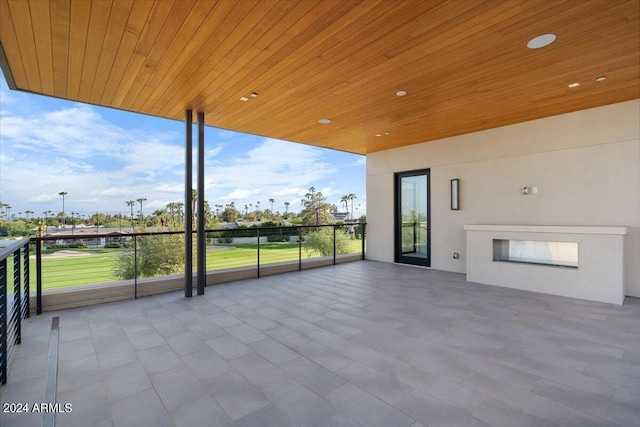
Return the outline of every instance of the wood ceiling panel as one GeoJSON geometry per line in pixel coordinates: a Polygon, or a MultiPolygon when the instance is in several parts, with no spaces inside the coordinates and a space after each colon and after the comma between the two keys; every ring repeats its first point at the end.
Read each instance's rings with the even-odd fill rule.
{"type": "Polygon", "coordinates": [[[113,4],[107,25],[104,41],[99,56],[98,65],[90,97],[89,102],[93,104],[99,104],[109,79],[116,78],[118,74],[114,75],[114,64],[119,47],[126,34],[125,29],[132,7],[132,0],[125,1],[121,0],[116,0],[113,4]]]}
{"type": "Polygon", "coordinates": [[[14,28],[14,23],[12,19],[9,5],[6,0],[0,0],[0,41],[5,44],[1,45],[6,58],[11,58],[10,69],[8,70],[11,75],[5,76],[11,86],[13,84],[17,87],[29,87],[21,53],[14,28]]]}
{"type": "Polygon", "coordinates": [[[71,8],[69,42],[70,46],[74,46],[74,49],[69,49],[69,60],[67,90],[67,98],[79,100],[81,80],[88,34],[87,35],[91,11],[91,3],[84,1],[75,1],[71,3],[71,8]]]}
{"type": "MultiPolygon", "coordinates": [[[[53,65],[53,76],[55,85],[54,94],[57,97],[67,97],[67,91],[68,80],[69,44],[70,18],[71,0],[57,0],[54,7],[51,10],[51,17],[53,65]]],[[[41,73],[41,82],[45,73],[41,73]]]]}
{"type": "Polygon", "coordinates": [[[108,105],[112,102],[116,92],[122,83],[125,72],[131,62],[135,52],[136,47],[153,6],[153,1],[137,0],[132,4],[120,44],[118,48],[108,81],[102,94],[100,104],[104,104],[108,105]]]}
{"type": "Polygon", "coordinates": [[[134,111],[139,111],[139,105],[146,99],[147,93],[151,91],[159,83],[151,79],[157,67],[161,66],[163,58],[167,53],[168,47],[176,36],[181,27],[182,23],[189,13],[195,4],[195,0],[186,0],[179,2],[174,2],[171,9],[158,33],[156,38],[146,56],[144,66],[139,72],[136,78],[139,84],[132,87],[132,89],[123,100],[122,108],[134,111]]]}
{"type": "MultiPolygon", "coordinates": [[[[194,7],[185,24],[189,28],[193,28],[192,32],[183,32],[181,36],[175,39],[168,51],[168,60],[163,62],[162,66],[155,69],[153,78],[159,82],[146,100],[155,104],[162,103],[165,97],[170,97],[176,93],[170,86],[182,80],[187,73],[187,67],[195,67],[203,61],[198,54],[199,49],[212,37],[216,29],[228,12],[234,6],[233,2],[217,3],[214,9],[210,3],[200,2],[194,7]]],[[[184,93],[177,92],[183,97],[184,93]]]]}
{"type": "Polygon", "coordinates": [[[362,1],[318,0],[297,2],[286,0],[162,0],[42,1],[0,0],[0,39],[14,84],[19,89],[181,120],[187,107],[205,112],[207,125],[365,154],[369,152],[461,134],[640,97],[640,1],[578,0],[432,0],[362,1]],[[557,34],[557,41],[544,49],[530,50],[525,45],[532,37],[549,32],[557,34]],[[260,95],[244,103],[238,99],[255,91],[260,95]],[[583,83],[578,89],[566,88],[573,80],[583,83]],[[331,125],[318,125],[319,118],[331,118],[331,125]],[[407,97],[396,97],[396,90],[407,90],[407,97]],[[607,74],[607,80],[598,84],[593,79],[607,74]]]}
{"type": "Polygon", "coordinates": [[[54,74],[53,57],[52,38],[50,9],[47,3],[38,2],[37,0],[29,0],[29,7],[32,20],[32,25],[37,58],[40,69],[40,80],[43,92],[54,93],[54,74]],[[38,12],[34,11],[39,5],[42,6],[38,12]]]}
{"type": "MultiPolygon", "coordinates": [[[[338,13],[342,13],[348,2],[321,2],[315,7],[291,26],[286,33],[291,37],[282,37],[286,42],[277,50],[271,45],[267,55],[261,57],[262,62],[254,63],[254,68],[240,84],[246,85],[242,89],[235,85],[225,85],[225,88],[231,88],[236,93],[230,98],[221,100],[224,103],[237,105],[238,98],[261,88],[271,87],[265,83],[268,78],[276,79],[278,75],[282,77],[287,66],[295,62],[293,54],[299,50],[316,32],[305,23],[312,22],[317,26],[325,25],[329,21],[326,17],[328,8],[335,10],[335,6],[340,7],[338,13]],[[309,21],[309,16],[313,17],[316,21],[309,21]]],[[[192,99],[212,83],[202,82],[195,85],[189,92],[188,99],[192,99]]],[[[216,99],[214,103],[216,112],[226,116],[223,105],[216,99]]],[[[180,115],[179,103],[172,107],[171,114],[180,115]]],[[[212,79],[216,85],[216,81],[225,83],[223,79],[212,79]]],[[[198,70],[198,75],[202,72],[207,70],[198,70]]]]}
{"type": "Polygon", "coordinates": [[[127,71],[117,89],[113,99],[109,105],[118,106],[117,108],[124,108],[124,101],[128,96],[133,97],[136,92],[138,94],[144,84],[142,75],[146,62],[148,56],[162,28],[174,5],[170,2],[166,1],[154,1],[148,19],[141,32],[138,42],[127,66],[127,71]]]}
{"type": "MultiPolygon", "coordinates": [[[[43,92],[41,83],[37,53],[33,33],[33,27],[31,19],[31,13],[29,9],[29,2],[9,2],[10,17],[13,24],[12,26],[15,32],[15,41],[18,45],[14,47],[20,52],[24,73],[29,88],[35,92],[43,92]]],[[[10,41],[2,39],[2,47],[10,41]]],[[[7,57],[10,62],[10,67],[13,58],[7,57]]],[[[14,50],[10,48],[10,52],[14,50]]]]}
{"type": "MultiPolygon", "coordinates": [[[[221,80],[226,69],[235,65],[236,71],[244,66],[251,58],[256,56],[259,50],[252,47],[261,32],[254,30],[263,20],[269,21],[269,15],[277,3],[271,0],[270,2],[263,2],[248,10],[237,7],[229,13],[241,15],[236,18],[246,23],[247,32],[236,31],[230,27],[222,31],[229,35],[218,43],[209,55],[196,52],[186,57],[186,62],[196,62],[200,56],[208,56],[207,60],[201,62],[201,72],[195,71],[193,77],[197,79],[203,74],[209,78],[201,78],[203,84],[196,89],[197,93],[193,97],[207,98],[206,87],[210,85],[212,81],[221,80]],[[209,74],[206,70],[215,70],[215,74],[209,74]]],[[[157,112],[166,111],[172,89],[156,88],[155,94],[147,104],[147,108],[157,112]]],[[[175,81],[179,86],[189,85],[189,80],[183,81],[175,81]]],[[[211,37],[216,37],[217,32],[210,33],[201,31],[211,37]]],[[[183,93],[177,86],[174,91],[178,93],[183,93]]],[[[229,15],[229,22],[233,20],[235,16],[229,15]]],[[[213,23],[216,18],[212,17],[213,23]]],[[[212,44],[216,41],[212,39],[212,44]]]]}
{"type": "Polygon", "coordinates": [[[81,79],[78,100],[89,103],[92,92],[100,58],[100,53],[103,47],[109,18],[111,11],[112,3],[107,1],[91,2],[91,11],[89,21],[87,28],[87,41],[84,48],[81,79]]]}

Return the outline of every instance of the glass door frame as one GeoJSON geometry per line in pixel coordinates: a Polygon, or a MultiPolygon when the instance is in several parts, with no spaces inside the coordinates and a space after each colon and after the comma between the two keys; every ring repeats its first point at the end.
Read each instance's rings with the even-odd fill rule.
{"type": "Polygon", "coordinates": [[[395,248],[394,252],[395,262],[430,267],[431,263],[431,212],[430,169],[421,169],[412,171],[398,172],[394,174],[394,232],[395,248]],[[426,258],[422,257],[408,256],[404,255],[402,249],[402,225],[401,221],[402,215],[402,199],[402,193],[401,184],[403,178],[417,176],[426,175],[426,209],[427,213],[426,218],[427,223],[426,230],[426,258]]]}

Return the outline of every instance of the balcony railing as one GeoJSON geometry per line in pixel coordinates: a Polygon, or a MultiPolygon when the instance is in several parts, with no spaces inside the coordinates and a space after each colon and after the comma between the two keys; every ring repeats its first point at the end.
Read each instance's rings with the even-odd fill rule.
{"type": "Polygon", "coordinates": [[[23,319],[29,317],[30,308],[29,285],[29,239],[23,239],[16,241],[12,241],[6,246],[0,248],[0,385],[6,383],[8,366],[14,353],[15,345],[20,344],[23,319]]]}
{"type": "MultiPolygon", "coordinates": [[[[43,310],[43,293],[45,310],[62,308],[143,296],[184,288],[184,231],[121,233],[101,233],[99,228],[95,234],[49,236],[31,239],[36,249],[36,255],[32,261],[37,272],[31,280],[31,285],[37,296],[36,305],[38,313],[43,310]]],[[[207,242],[206,251],[207,284],[211,284],[263,276],[362,259],[365,253],[365,223],[310,226],[260,227],[206,230],[207,242]]],[[[193,262],[197,261],[194,237],[193,262]]]]}

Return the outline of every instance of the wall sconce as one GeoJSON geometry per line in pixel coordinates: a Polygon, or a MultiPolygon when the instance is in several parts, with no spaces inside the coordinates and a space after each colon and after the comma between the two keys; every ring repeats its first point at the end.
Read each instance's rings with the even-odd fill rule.
{"type": "Polygon", "coordinates": [[[451,210],[460,210],[460,198],[459,194],[460,180],[458,179],[451,179],[450,188],[450,202],[451,210]]]}

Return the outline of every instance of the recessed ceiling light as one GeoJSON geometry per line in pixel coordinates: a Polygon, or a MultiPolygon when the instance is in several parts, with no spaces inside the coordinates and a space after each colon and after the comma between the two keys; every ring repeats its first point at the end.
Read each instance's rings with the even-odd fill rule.
{"type": "Polygon", "coordinates": [[[595,79],[598,83],[599,82],[606,80],[606,76],[600,76],[595,79]]]}
{"type": "Polygon", "coordinates": [[[386,131],[388,132],[385,132],[385,135],[390,135],[390,132],[386,131]]]}
{"type": "Polygon", "coordinates": [[[549,45],[556,40],[556,35],[551,33],[547,34],[543,34],[532,39],[527,43],[527,47],[531,49],[538,49],[549,45]]]}
{"type": "Polygon", "coordinates": [[[579,82],[575,82],[568,85],[569,88],[574,88],[580,86],[580,83],[579,82]]]}
{"type": "Polygon", "coordinates": [[[323,124],[330,124],[332,120],[325,118],[318,120],[318,123],[323,124]]]}
{"type": "Polygon", "coordinates": [[[248,101],[248,98],[243,96],[239,98],[241,102],[242,101],[244,102],[248,101]]]}
{"type": "Polygon", "coordinates": [[[250,96],[253,98],[259,97],[258,96],[258,94],[256,92],[252,92],[250,96]]]}
{"type": "Polygon", "coordinates": [[[403,90],[401,90],[396,93],[397,96],[402,97],[408,94],[407,93],[407,92],[403,90]]]}
{"type": "Polygon", "coordinates": [[[377,137],[381,137],[381,134],[378,133],[374,135],[377,137]]]}

